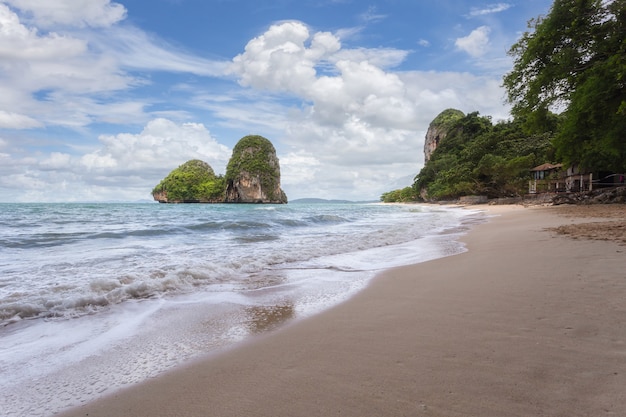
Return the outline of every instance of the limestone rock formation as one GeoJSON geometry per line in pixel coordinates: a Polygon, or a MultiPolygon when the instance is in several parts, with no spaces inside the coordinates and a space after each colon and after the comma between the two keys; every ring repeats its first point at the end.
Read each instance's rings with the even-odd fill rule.
{"type": "Polygon", "coordinates": [[[280,186],[280,167],[274,146],[268,139],[257,135],[250,135],[242,138],[233,149],[233,153],[227,167],[225,176],[226,184],[225,203],[264,203],[287,204],[287,197],[280,186]]]}
{"type": "Polygon", "coordinates": [[[200,160],[190,160],[180,166],[169,173],[152,191],[153,198],[160,203],[214,203],[223,202],[224,197],[225,182],[223,176],[216,176],[213,170],[209,164],[200,160]]]}
{"type": "Polygon", "coordinates": [[[465,116],[464,113],[459,110],[453,109],[446,109],[437,116],[430,124],[425,138],[424,151],[425,163],[429,160],[432,154],[439,144],[447,135],[452,125],[457,121],[465,116]]]}

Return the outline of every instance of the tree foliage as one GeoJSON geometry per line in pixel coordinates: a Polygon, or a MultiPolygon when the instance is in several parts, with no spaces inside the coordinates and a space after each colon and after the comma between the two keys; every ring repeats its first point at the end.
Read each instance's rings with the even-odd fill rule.
{"type": "Polygon", "coordinates": [[[210,165],[205,162],[198,160],[190,160],[172,171],[152,190],[152,195],[165,194],[169,202],[188,202],[192,201],[207,202],[215,202],[224,200],[225,184],[225,179],[221,176],[216,176],[210,165]]]}
{"type": "Polygon", "coordinates": [[[413,185],[414,193],[420,193],[430,199],[451,199],[466,195],[478,194],[493,197],[516,196],[525,193],[530,168],[552,159],[551,135],[545,132],[528,134],[523,130],[520,122],[504,122],[493,125],[489,117],[482,117],[477,112],[469,114],[456,122],[446,137],[435,150],[428,161],[416,177],[413,185]]]}
{"type": "Polygon", "coordinates": [[[460,119],[466,115],[462,111],[455,109],[449,108],[440,113],[431,123],[430,126],[434,126],[441,127],[445,128],[446,130],[450,128],[455,123],[460,119]]]}
{"type": "Polygon", "coordinates": [[[611,170],[618,172],[626,171],[626,0],[555,0],[547,16],[529,21],[529,29],[508,52],[514,59],[514,69],[503,78],[509,101],[513,104],[512,116],[545,129],[550,121],[550,111],[562,111],[562,118],[559,124],[550,126],[556,131],[554,143],[559,160],[567,164],[577,164],[590,170],[611,170]]]}
{"type": "Polygon", "coordinates": [[[418,195],[413,187],[409,186],[402,189],[395,190],[388,192],[382,194],[379,200],[385,203],[403,203],[417,201],[418,195]]]}
{"type": "MultiPolygon", "coordinates": [[[[248,135],[239,140],[235,146],[230,160],[227,166],[225,178],[227,183],[231,183],[243,172],[253,175],[258,175],[264,190],[271,195],[278,187],[280,179],[280,169],[276,155],[275,148],[269,140],[259,135],[248,135]]],[[[271,199],[277,198],[281,196],[267,195],[271,199]]]]}

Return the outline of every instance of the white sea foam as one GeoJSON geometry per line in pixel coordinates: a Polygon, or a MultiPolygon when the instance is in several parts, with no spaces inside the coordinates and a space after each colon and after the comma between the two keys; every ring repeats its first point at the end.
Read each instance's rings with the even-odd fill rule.
{"type": "Polygon", "coordinates": [[[5,326],[0,328],[0,408],[5,416],[45,416],[163,372],[195,356],[227,347],[251,334],[273,328],[281,322],[311,315],[342,301],[363,288],[378,271],[395,266],[425,261],[465,250],[455,239],[473,212],[436,207],[359,205],[219,206],[205,205],[177,206],[145,205],[15,205],[8,210],[0,204],[0,318],[5,326]]]}

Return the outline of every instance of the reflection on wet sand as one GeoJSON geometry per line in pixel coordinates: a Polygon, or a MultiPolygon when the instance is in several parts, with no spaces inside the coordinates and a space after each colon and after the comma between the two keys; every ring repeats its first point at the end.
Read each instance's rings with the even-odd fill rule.
{"type": "Polygon", "coordinates": [[[259,333],[275,329],[280,325],[295,317],[294,305],[290,303],[284,305],[262,306],[255,306],[246,308],[246,315],[248,318],[246,324],[251,333],[259,333]]]}

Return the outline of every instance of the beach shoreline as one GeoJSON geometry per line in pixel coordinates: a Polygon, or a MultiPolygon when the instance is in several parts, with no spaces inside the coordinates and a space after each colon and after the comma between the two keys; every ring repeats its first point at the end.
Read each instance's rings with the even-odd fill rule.
{"type": "Polygon", "coordinates": [[[461,240],[467,244],[468,252],[423,263],[390,269],[373,280],[369,286],[341,305],[273,332],[264,333],[224,352],[214,354],[137,385],[58,415],[65,416],[308,416],[315,415],[370,416],[390,415],[439,416],[620,415],[624,412],[626,377],[622,364],[626,354],[626,279],[624,272],[626,247],[617,240],[574,239],[546,229],[606,219],[606,215],[583,219],[558,212],[558,207],[486,206],[490,221],[474,226],[461,240]]]}

